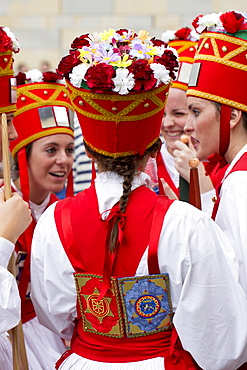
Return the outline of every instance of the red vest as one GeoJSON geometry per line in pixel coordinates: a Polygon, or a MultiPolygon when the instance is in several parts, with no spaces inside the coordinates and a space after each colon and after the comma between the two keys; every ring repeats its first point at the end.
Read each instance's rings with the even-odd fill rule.
{"type": "MultiPolygon", "coordinates": [[[[36,220],[32,217],[32,221],[28,228],[20,236],[17,241],[15,246],[15,250],[18,255],[17,260],[18,271],[17,278],[19,291],[21,299],[21,312],[22,324],[32,319],[36,316],[34,308],[32,302],[30,298],[30,262],[31,246],[34,229],[36,225],[36,220]]],[[[59,199],[53,194],[51,194],[49,202],[46,208],[59,199]]]]}
{"type": "MultiPolygon", "coordinates": [[[[246,151],[235,164],[226,177],[228,177],[232,172],[239,171],[246,171],[247,169],[247,153],[246,151]]],[[[216,196],[217,200],[214,206],[212,214],[212,218],[215,220],[219,205],[220,201],[220,192],[222,184],[223,183],[218,183],[218,185],[216,188],[216,196]]],[[[228,166],[224,168],[226,172],[226,170],[228,166]]]]}
{"type": "MultiPolygon", "coordinates": [[[[103,275],[104,271],[105,247],[105,242],[107,235],[107,230],[105,224],[101,219],[98,208],[98,203],[95,188],[92,186],[75,197],[58,202],[55,209],[55,219],[58,232],[65,251],[76,273],[86,273],[103,275]]],[[[77,306],[78,317],[75,322],[75,328],[71,344],[71,350],[65,353],[57,363],[56,368],[60,366],[64,359],[74,352],[81,356],[95,361],[112,362],[133,362],[161,356],[166,358],[166,369],[195,369],[193,361],[186,351],[177,352],[178,340],[175,329],[135,338],[118,338],[91,333],[84,330],[81,321],[80,311],[77,306]],[[173,343],[171,351],[171,334],[173,343]],[[171,357],[169,351],[173,352],[171,357]]],[[[150,233],[154,226],[157,230],[154,245],[158,246],[159,237],[165,214],[172,201],[158,195],[143,186],[131,192],[125,214],[124,235],[122,243],[117,251],[112,273],[117,278],[134,276],[140,261],[150,241],[150,233]],[[156,211],[157,221],[152,224],[154,212],[157,208],[158,198],[161,204],[160,210],[156,211]]],[[[158,267],[157,258],[157,248],[155,247],[149,251],[150,257],[149,267],[154,270],[158,267]]]]}

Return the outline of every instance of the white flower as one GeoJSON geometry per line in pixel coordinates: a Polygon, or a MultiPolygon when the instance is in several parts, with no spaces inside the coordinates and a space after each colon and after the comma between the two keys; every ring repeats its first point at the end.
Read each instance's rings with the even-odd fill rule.
{"type": "Polygon", "coordinates": [[[175,33],[176,31],[171,30],[167,30],[167,31],[162,33],[162,39],[161,37],[162,41],[163,41],[167,43],[168,42],[175,39],[175,33]]]}
{"type": "Polygon", "coordinates": [[[32,83],[37,82],[43,82],[43,73],[37,69],[33,69],[26,72],[26,77],[28,81],[28,82],[32,83]]]}
{"type": "Polygon", "coordinates": [[[16,52],[18,52],[20,49],[20,44],[18,40],[16,38],[13,32],[7,27],[3,27],[3,29],[6,33],[8,37],[12,40],[13,47],[13,51],[16,52]]]}
{"type": "Polygon", "coordinates": [[[198,41],[199,37],[199,34],[193,29],[190,34],[190,40],[193,41],[198,41]]]}
{"type": "Polygon", "coordinates": [[[114,83],[115,87],[112,89],[114,92],[118,92],[120,95],[124,95],[128,94],[130,90],[134,87],[135,83],[134,76],[132,73],[129,73],[128,69],[122,68],[118,68],[116,71],[116,77],[112,79],[114,83]]]}
{"type": "Polygon", "coordinates": [[[166,84],[170,82],[171,78],[170,79],[169,73],[165,66],[157,63],[152,63],[151,62],[150,67],[154,72],[154,76],[157,80],[156,87],[161,83],[162,83],[166,84]]]}
{"type": "Polygon", "coordinates": [[[69,77],[71,82],[73,86],[81,88],[81,82],[86,78],[84,78],[87,71],[88,67],[85,63],[83,63],[76,66],[72,69],[72,73],[69,74],[69,77]]]}
{"type": "Polygon", "coordinates": [[[210,31],[214,31],[218,28],[217,27],[221,28],[222,27],[222,23],[219,18],[222,13],[212,13],[203,16],[199,18],[198,23],[197,32],[200,33],[206,28],[210,31]]]}

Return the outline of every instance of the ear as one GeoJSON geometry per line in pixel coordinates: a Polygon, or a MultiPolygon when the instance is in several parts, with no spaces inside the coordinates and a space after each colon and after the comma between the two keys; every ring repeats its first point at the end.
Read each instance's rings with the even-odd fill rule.
{"type": "Polygon", "coordinates": [[[88,151],[84,146],[85,152],[88,158],[93,159],[94,159],[93,155],[92,154],[88,152],[88,151]]]}
{"type": "Polygon", "coordinates": [[[230,129],[232,129],[241,121],[242,117],[242,112],[240,110],[233,108],[231,110],[230,125],[230,129]]]}
{"type": "Polygon", "coordinates": [[[154,152],[149,154],[150,157],[152,158],[156,158],[158,151],[156,151],[154,152]]]}

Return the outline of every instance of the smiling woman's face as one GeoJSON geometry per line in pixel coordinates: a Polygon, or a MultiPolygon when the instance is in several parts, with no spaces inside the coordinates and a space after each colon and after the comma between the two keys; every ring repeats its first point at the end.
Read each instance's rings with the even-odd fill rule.
{"type": "Polygon", "coordinates": [[[72,167],[73,163],[74,142],[72,136],[65,134],[56,134],[42,138],[41,138],[33,142],[30,154],[28,160],[28,164],[30,187],[30,199],[38,204],[41,203],[37,200],[40,196],[42,202],[48,194],[50,192],[56,193],[62,190],[68,175],[72,167]]]}
{"type": "Polygon", "coordinates": [[[161,132],[163,137],[165,138],[168,151],[172,154],[173,150],[176,149],[174,144],[176,140],[180,140],[181,135],[184,133],[184,128],[188,114],[187,101],[186,94],[183,90],[175,88],[170,88],[169,95],[166,103],[162,125],[161,132]]]}
{"type": "Polygon", "coordinates": [[[192,143],[196,151],[196,155],[199,160],[204,160],[210,155],[214,153],[219,151],[219,145],[220,119],[220,115],[214,102],[204,99],[189,96],[187,100],[189,111],[189,113],[184,130],[189,133],[193,131],[191,138],[192,143]]]}

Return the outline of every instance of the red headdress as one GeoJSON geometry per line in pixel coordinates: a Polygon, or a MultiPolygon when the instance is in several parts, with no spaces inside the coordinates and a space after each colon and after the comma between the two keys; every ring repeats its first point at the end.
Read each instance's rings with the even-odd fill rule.
{"type": "Polygon", "coordinates": [[[179,58],[179,68],[176,80],[172,82],[172,87],[187,91],[192,65],[194,60],[194,56],[197,48],[199,35],[193,30],[187,27],[174,31],[168,30],[162,34],[162,40],[168,43],[168,45],[176,50],[178,54],[179,58]]]}
{"type": "Polygon", "coordinates": [[[116,31],[111,29],[99,34],[83,35],[75,39],[71,46],[70,54],[61,60],[57,72],[66,78],[71,101],[77,113],[85,142],[94,150],[102,154],[116,158],[136,154],[142,154],[159,138],[160,128],[171,79],[175,77],[175,72],[178,67],[177,58],[171,49],[161,40],[149,39],[147,31],[141,31],[137,34],[132,30],[121,29],[116,31]]]}
{"type": "Polygon", "coordinates": [[[13,34],[8,27],[0,27],[0,113],[7,113],[14,112],[16,109],[15,101],[16,101],[15,97],[12,93],[12,89],[15,89],[16,87],[15,79],[13,77],[13,53],[19,52],[20,46],[17,40],[13,34]]]}
{"type": "Polygon", "coordinates": [[[247,95],[244,88],[247,84],[247,18],[245,13],[231,11],[226,13],[212,14],[197,17],[192,23],[198,33],[201,33],[198,48],[193,66],[187,95],[211,100],[222,104],[221,110],[220,145],[220,154],[224,155],[229,145],[230,131],[230,106],[247,112],[247,95]]]}
{"type": "MultiPolygon", "coordinates": [[[[53,72],[42,73],[37,70],[31,70],[25,74],[20,72],[17,77],[17,110],[14,119],[14,125],[18,134],[18,138],[10,143],[10,148],[13,158],[17,153],[18,157],[21,186],[24,200],[28,200],[29,196],[28,176],[26,158],[26,149],[27,145],[43,137],[61,133],[73,136],[73,108],[68,97],[68,92],[65,85],[59,82],[59,76],[53,72]]],[[[69,195],[73,195],[71,190],[69,195]]],[[[70,191],[72,187],[70,183],[70,191]]]]}

